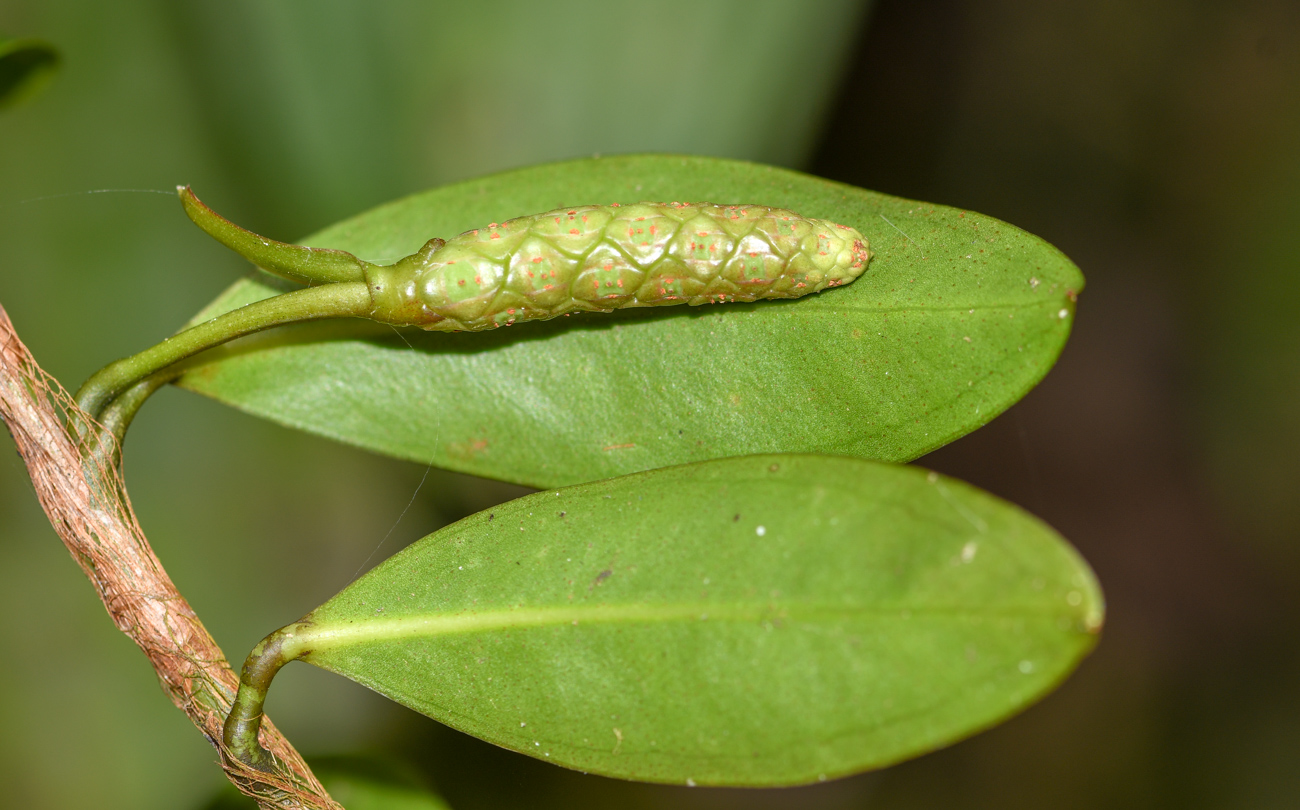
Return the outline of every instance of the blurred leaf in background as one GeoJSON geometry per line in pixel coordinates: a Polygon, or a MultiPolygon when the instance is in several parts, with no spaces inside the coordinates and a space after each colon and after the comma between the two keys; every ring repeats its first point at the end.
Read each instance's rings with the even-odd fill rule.
{"type": "MultiPolygon", "coordinates": [[[[309,764],[330,795],[349,810],[449,810],[448,805],[427,787],[426,783],[407,768],[394,764],[390,756],[348,756],[313,758],[309,764]]],[[[203,806],[203,810],[256,810],[256,803],[236,790],[231,784],[225,784],[216,793],[215,798],[203,806]]]]}
{"type": "Polygon", "coordinates": [[[670,0],[646,4],[525,3],[517,0],[363,4],[341,1],[281,3],[238,1],[168,4],[170,27],[188,55],[182,62],[202,105],[202,127],[245,208],[243,223],[259,233],[293,238],[405,193],[506,168],[597,153],[684,152],[799,166],[811,155],[867,4],[861,0],[822,0],[804,3],[670,0]]]}
{"type": "Polygon", "coordinates": [[[1224,24],[1239,26],[1229,42],[1206,43],[1209,59],[1203,64],[1187,64],[1198,90],[1182,92],[1172,103],[1184,134],[1176,161],[1159,165],[1174,207],[1163,225],[1186,239],[1185,253],[1200,258],[1186,296],[1195,320],[1190,341],[1201,361],[1190,369],[1196,405],[1194,426],[1206,450],[1204,469],[1244,541],[1260,543],[1294,570],[1300,569],[1300,411],[1300,147],[1300,4],[1282,4],[1270,26],[1244,30],[1241,16],[1225,14],[1224,24]],[[1202,94],[1209,92],[1222,101],[1214,111],[1204,109],[1202,94]]]}
{"type": "Polygon", "coordinates": [[[60,60],[58,53],[52,46],[39,40],[9,38],[0,32],[0,109],[17,104],[38,94],[50,81],[57,70],[60,60]]]}

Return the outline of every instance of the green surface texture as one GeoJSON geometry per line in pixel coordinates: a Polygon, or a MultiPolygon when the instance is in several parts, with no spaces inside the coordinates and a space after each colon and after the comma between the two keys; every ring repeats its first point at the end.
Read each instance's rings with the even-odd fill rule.
{"type": "Polygon", "coordinates": [[[764,299],[793,299],[850,283],[866,270],[869,254],[865,239],[853,229],[831,222],[805,219],[789,211],[762,206],[647,202],[635,204],[573,206],[476,228],[448,240],[434,239],[416,254],[389,266],[365,266],[375,307],[372,320],[435,331],[479,331],[582,312],[604,312],[623,308],[751,302],[764,299]]]}
{"type": "MultiPolygon", "coordinates": [[[[430,334],[353,321],[290,328],[219,349],[181,378],[183,386],[279,422],[397,457],[545,488],[682,463],[754,452],[829,452],[890,461],[911,460],[984,424],[1024,395],[1051,368],[1069,333],[1083,276],[1064,255],[1040,239],[992,218],[941,206],[899,199],[773,167],[721,159],[647,155],[582,160],[534,167],[435,189],[370,211],[304,240],[311,245],[347,250],[368,261],[387,262],[415,252],[425,240],[560,206],[659,199],[776,206],[854,227],[868,237],[874,255],[866,273],[852,284],[795,301],[585,315],[480,334],[430,334]]],[[[278,292],[275,281],[261,276],[238,282],[196,317],[196,321],[278,292]]]]}
{"type": "Polygon", "coordinates": [[[482,512],[424,538],[367,574],[294,626],[285,653],[340,673],[438,720],[499,745],[571,768],[637,780],[704,785],[787,785],[813,782],[886,765],[946,745],[1006,718],[1053,688],[1093,645],[1102,622],[1102,596],[1087,566],[1054,531],[1017,508],[958,481],[919,469],[830,456],[768,455],[705,462],[535,494],[482,512]]]}

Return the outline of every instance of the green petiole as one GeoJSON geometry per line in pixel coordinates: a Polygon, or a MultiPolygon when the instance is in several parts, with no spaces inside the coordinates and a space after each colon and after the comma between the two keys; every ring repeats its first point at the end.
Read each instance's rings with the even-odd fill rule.
{"type": "Polygon", "coordinates": [[[90,378],[75,396],[80,407],[103,424],[119,445],[134,415],[151,394],[180,374],[176,364],[207,349],[272,327],[311,320],[340,317],[372,317],[375,305],[364,275],[368,265],[347,252],[286,244],[262,237],[229,222],[199,200],[187,186],[177,188],[186,214],[208,234],[267,271],[291,280],[317,285],[253,303],[183,331],[136,355],[111,363],[90,378]]]}
{"type": "Polygon", "coordinates": [[[223,727],[223,742],[228,754],[258,770],[273,771],[273,756],[257,741],[262,722],[267,691],[273,678],[285,664],[306,654],[310,651],[296,636],[298,631],[308,628],[310,623],[300,622],[282,628],[270,634],[253,648],[242,667],[239,687],[230,712],[223,727]]]}
{"type": "Polygon", "coordinates": [[[78,405],[94,418],[99,419],[114,399],[145,379],[191,356],[234,339],[280,325],[324,318],[356,316],[366,317],[373,308],[369,291],[365,282],[342,282],[290,292],[245,306],[183,331],[142,352],[110,364],[89,378],[76,395],[78,405]]]}

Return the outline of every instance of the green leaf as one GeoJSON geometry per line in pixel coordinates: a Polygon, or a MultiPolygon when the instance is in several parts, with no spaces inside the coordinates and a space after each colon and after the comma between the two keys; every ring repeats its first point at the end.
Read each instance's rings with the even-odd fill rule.
{"type": "MultiPolygon", "coordinates": [[[[830,452],[888,461],[910,460],[983,425],[1022,396],[1051,368],[1068,335],[1082,275],[1059,251],[1037,238],[992,218],[940,206],[903,200],[772,167],[720,159],[632,155],[539,166],[436,189],[374,210],[307,239],[308,244],[346,249],[370,260],[393,260],[416,250],[428,238],[569,204],[674,200],[766,204],[853,226],[868,236],[875,255],[865,275],[851,285],[790,302],[667,308],[565,318],[477,334],[427,334],[353,322],[290,328],[221,352],[183,377],[181,385],[279,422],[405,459],[545,488],[669,465],[754,452],[830,452]]],[[[235,285],[197,317],[206,318],[276,292],[273,282],[250,278],[235,285]]]]}
{"type": "Polygon", "coordinates": [[[0,34],[0,108],[16,104],[39,93],[52,78],[60,63],[58,52],[48,43],[32,39],[7,39],[0,34]]]}
{"type": "Polygon", "coordinates": [[[525,497],[461,521],[419,541],[354,583],[295,626],[295,642],[312,664],[347,676],[422,713],[499,745],[568,767],[620,777],[658,782],[754,786],[799,784],[887,765],[959,740],[1024,708],[1060,682],[1093,645],[1102,620],[1102,596],[1084,561],[1051,529],[1015,507],[957,481],[922,470],[830,456],[771,455],[734,458],[664,469],[525,497]]]}
{"type": "Polygon", "coordinates": [[[312,758],[310,765],[330,795],[348,810],[447,810],[448,806],[442,798],[425,787],[416,778],[399,767],[379,759],[354,757],[312,758]]]}
{"type": "MultiPolygon", "coordinates": [[[[426,787],[405,768],[392,762],[374,757],[343,756],[339,757],[313,757],[309,764],[327,792],[348,810],[448,810],[447,802],[426,787]]],[[[254,810],[257,806],[253,800],[240,793],[230,784],[225,784],[214,798],[205,806],[204,810],[254,810]]]]}

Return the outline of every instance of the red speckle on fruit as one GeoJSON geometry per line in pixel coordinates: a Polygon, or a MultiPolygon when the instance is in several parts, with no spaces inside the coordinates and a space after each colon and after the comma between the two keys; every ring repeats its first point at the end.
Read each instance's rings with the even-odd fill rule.
{"type": "Polygon", "coordinates": [[[532,263],[540,263],[544,260],[543,259],[542,257],[535,257],[531,259],[532,263]]]}
{"type": "Polygon", "coordinates": [[[459,286],[464,286],[466,282],[464,279],[461,279],[457,282],[459,286]]]}
{"type": "Polygon", "coordinates": [[[580,234],[580,230],[576,228],[573,228],[569,230],[570,235],[578,235],[580,234]]]}
{"type": "Polygon", "coordinates": [[[476,275],[475,278],[475,283],[481,286],[483,285],[483,281],[480,275],[476,275]]]}
{"type": "Polygon", "coordinates": [[[500,234],[495,232],[490,234],[490,239],[491,239],[495,240],[500,238],[500,234]]]}

